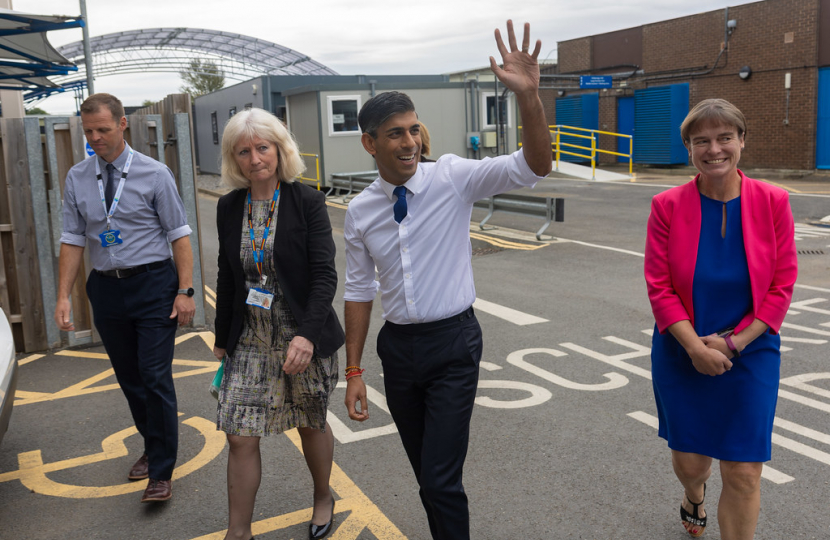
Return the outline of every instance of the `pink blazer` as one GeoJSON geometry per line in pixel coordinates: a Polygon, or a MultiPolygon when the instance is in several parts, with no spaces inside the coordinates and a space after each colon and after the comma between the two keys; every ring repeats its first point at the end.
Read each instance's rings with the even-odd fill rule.
{"type": "MultiPolygon", "coordinates": [[[[791,301],[793,287],[797,277],[797,256],[794,237],[794,222],[786,190],[746,177],[741,170],[741,217],[753,302],[752,311],[745,316],[736,327],[735,333],[739,333],[757,318],[768,325],[774,334],[779,330],[791,301]]],[[[692,290],[701,225],[700,196],[696,176],[693,181],[658,194],[653,199],[648,224],[645,254],[645,275],[649,297],[658,329],[663,334],[670,325],[682,320],[688,320],[694,325],[692,290]]]]}

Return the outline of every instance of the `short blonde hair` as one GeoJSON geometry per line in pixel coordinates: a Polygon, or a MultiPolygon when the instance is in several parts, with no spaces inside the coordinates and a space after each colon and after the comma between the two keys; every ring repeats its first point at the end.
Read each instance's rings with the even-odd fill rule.
{"type": "Polygon", "coordinates": [[[704,122],[712,122],[736,128],[740,137],[745,135],[747,129],[745,116],[739,109],[729,102],[723,99],[706,99],[696,104],[688,114],[680,126],[681,137],[687,148],[689,147],[691,134],[698,126],[704,122]]]}
{"type": "Polygon", "coordinates": [[[430,147],[430,137],[429,132],[426,126],[421,122],[419,122],[420,126],[421,150],[421,155],[429,156],[431,148],[430,147]]]}
{"type": "Polygon", "coordinates": [[[243,175],[236,162],[234,155],[234,147],[241,141],[251,140],[255,137],[268,141],[276,145],[278,154],[277,177],[282,182],[292,183],[294,179],[305,171],[306,166],[300,154],[298,145],[293,136],[282,122],[272,114],[260,108],[251,108],[238,113],[229,119],[225,126],[222,139],[221,152],[221,177],[224,184],[235,189],[246,189],[250,187],[250,180],[243,175]]]}

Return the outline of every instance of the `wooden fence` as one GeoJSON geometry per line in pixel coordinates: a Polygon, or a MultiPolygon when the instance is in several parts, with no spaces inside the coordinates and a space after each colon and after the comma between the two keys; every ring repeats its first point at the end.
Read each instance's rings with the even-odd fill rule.
{"type": "MultiPolygon", "coordinates": [[[[30,352],[99,341],[93,326],[91,309],[85,291],[85,281],[91,267],[86,249],[83,269],[71,293],[75,331],[62,335],[53,320],[57,291],[59,240],[62,228],[61,205],[64,182],[70,168],[87,157],[80,117],[29,117],[20,119],[0,119],[0,250],[0,305],[11,322],[17,352],[30,352]]],[[[162,114],[135,114],[129,116],[125,138],[133,148],[166,164],[172,169],[194,233],[191,237],[194,259],[194,287],[197,291],[197,310],[193,325],[205,325],[200,239],[190,114],[166,112],[162,114]]]]}

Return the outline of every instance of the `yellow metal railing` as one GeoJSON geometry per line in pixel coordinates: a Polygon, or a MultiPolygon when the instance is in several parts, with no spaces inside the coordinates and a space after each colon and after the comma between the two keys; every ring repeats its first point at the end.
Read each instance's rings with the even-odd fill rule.
{"type": "MultiPolygon", "coordinates": [[[[559,163],[561,154],[583,158],[591,162],[592,172],[592,179],[596,178],[596,170],[597,154],[606,154],[628,158],[629,168],[629,176],[633,178],[633,137],[630,135],[563,125],[553,125],[549,127],[552,139],[551,145],[552,151],[555,155],[555,170],[559,170],[559,163]],[[629,153],[627,154],[597,148],[597,135],[607,135],[622,138],[627,138],[629,142],[629,153]],[[561,136],[590,140],[590,146],[561,142],[561,136]],[[587,155],[564,149],[562,147],[588,151],[587,155]]],[[[523,126],[519,126],[520,131],[523,126]]]]}
{"type": "MultiPolygon", "coordinates": [[[[313,157],[315,160],[315,166],[316,176],[315,178],[311,178],[303,176],[298,176],[297,179],[303,181],[316,182],[318,192],[321,188],[320,165],[320,159],[318,154],[300,153],[300,156],[305,157],[313,157]]],[[[308,167],[306,170],[308,171],[308,167]]]]}

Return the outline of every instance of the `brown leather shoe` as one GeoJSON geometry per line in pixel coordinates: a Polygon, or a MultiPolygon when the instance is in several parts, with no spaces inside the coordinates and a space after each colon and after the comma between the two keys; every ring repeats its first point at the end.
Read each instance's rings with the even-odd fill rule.
{"type": "Polygon", "coordinates": [[[171,480],[160,480],[150,479],[141,500],[142,503],[151,502],[161,502],[169,500],[172,496],[172,484],[171,480]]]}
{"type": "Polygon", "coordinates": [[[148,458],[147,454],[143,454],[135,463],[130,470],[128,474],[128,479],[132,481],[147,479],[149,475],[148,472],[148,458]]]}

